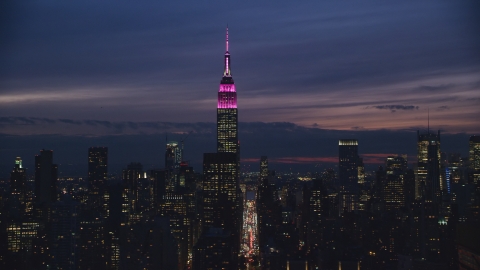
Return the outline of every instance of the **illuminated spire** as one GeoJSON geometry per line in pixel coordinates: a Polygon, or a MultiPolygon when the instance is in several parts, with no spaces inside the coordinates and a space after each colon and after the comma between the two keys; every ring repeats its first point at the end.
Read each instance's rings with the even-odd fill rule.
{"type": "Polygon", "coordinates": [[[225,60],[224,58],[225,64],[223,77],[225,78],[226,77],[231,78],[230,61],[229,45],[228,32],[228,26],[227,24],[226,33],[226,45],[225,60]]]}
{"type": "Polygon", "coordinates": [[[228,26],[227,24],[226,33],[226,52],[230,51],[229,50],[229,46],[228,33],[228,26]]]}

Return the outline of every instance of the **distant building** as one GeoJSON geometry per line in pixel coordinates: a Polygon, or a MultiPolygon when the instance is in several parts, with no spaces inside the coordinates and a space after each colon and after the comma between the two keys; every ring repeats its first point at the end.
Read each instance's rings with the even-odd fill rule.
{"type": "Polygon", "coordinates": [[[88,173],[89,195],[90,206],[101,214],[104,218],[108,217],[108,213],[109,195],[107,191],[108,170],[108,147],[90,147],[88,150],[88,173]]]}
{"type": "Polygon", "coordinates": [[[358,189],[358,167],[359,163],[358,148],[358,141],[355,139],[343,139],[339,141],[339,178],[342,191],[356,192],[358,189]]]}
{"type": "Polygon", "coordinates": [[[404,193],[405,179],[407,171],[407,160],[406,156],[389,156],[386,160],[386,173],[385,182],[383,186],[382,195],[386,210],[398,210],[405,205],[405,195],[404,193]]]}
{"type": "Polygon", "coordinates": [[[40,151],[40,155],[35,155],[35,193],[36,203],[40,204],[51,203],[55,202],[57,200],[56,181],[57,183],[58,166],[55,164],[53,164],[53,151],[44,149],[40,151]]]}
{"type": "Polygon", "coordinates": [[[360,160],[358,154],[358,141],[355,139],[343,139],[339,141],[339,179],[340,183],[339,204],[339,214],[346,212],[351,212],[357,210],[358,199],[359,171],[359,162],[360,160]]]}
{"type": "Polygon", "coordinates": [[[122,182],[124,189],[122,196],[122,213],[124,216],[123,222],[130,223],[132,219],[135,219],[135,215],[140,206],[138,205],[139,199],[139,192],[138,194],[139,186],[139,179],[143,178],[143,168],[142,164],[138,163],[132,162],[123,170],[122,175],[122,182]]]}
{"type": "Polygon", "coordinates": [[[470,137],[469,142],[469,166],[471,173],[471,182],[475,183],[475,184],[479,183],[480,179],[480,136],[476,135],[470,137]]]}
{"type": "Polygon", "coordinates": [[[445,188],[442,177],[440,163],[441,159],[440,140],[440,130],[437,134],[428,132],[425,134],[421,134],[417,131],[417,155],[416,178],[415,182],[416,186],[416,198],[419,199],[423,198],[428,201],[431,201],[435,203],[439,202],[441,191],[445,188]]]}
{"type": "Polygon", "coordinates": [[[15,161],[14,167],[10,175],[10,193],[12,199],[10,203],[10,208],[9,212],[13,215],[19,217],[23,215],[26,209],[27,194],[26,171],[24,167],[23,169],[22,163],[22,159],[18,156],[15,161]]]}

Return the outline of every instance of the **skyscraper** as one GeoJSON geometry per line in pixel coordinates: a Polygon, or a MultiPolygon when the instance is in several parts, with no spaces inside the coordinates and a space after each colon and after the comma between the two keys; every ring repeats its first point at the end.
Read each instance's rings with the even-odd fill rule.
{"type": "Polygon", "coordinates": [[[475,135],[470,137],[469,142],[469,162],[471,174],[471,181],[477,184],[480,180],[480,136],[475,135]]]}
{"type": "MultiPolygon", "coordinates": [[[[212,229],[222,231],[222,234],[228,235],[229,245],[220,245],[223,254],[233,254],[232,258],[236,258],[240,247],[240,235],[242,220],[242,207],[243,205],[241,193],[239,186],[239,153],[238,130],[237,100],[235,87],[231,72],[228,33],[228,26],[226,32],[226,51],[224,57],[224,71],[220,86],[218,93],[217,114],[217,153],[205,153],[203,160],[203,216],[202,220],[204,229],[203,234],[198,243],[204,243],[209,238],[208,232],[212,229]],[[224,249],[228,246],[232,248],[224,249]]],[[[198,263],[200,268],[208,268],[207,264],[200,263],[198,257],[194,260],[194,264],[198,263]]],[[[236,266],[237,262],[232,262],[232,265],[236,266]]],[[[200,248],[199,244],[195,248],[200,248]]]]}
{"type": "Polygon", "coordinates": [[[232,230],[232,226],[226,224],[233,222],[237,201],[237,188],[238,184],[237,175],[237,162],[236,155],[232,153],[205,153],[203,160],[203,171],[204,175],[203,184],[203,220],[205,227],[215,227],[232,230]]]}
{"type": "Polygon", "coordinates": [[[386,170],[385,181],[382,186],[382,198],[385,205],[385,210],[397,210],[405,205],[404,182],[407,171],[407,159],[406,155],[404,156],[391,156],[387,157],[385,166],[386,170]]]}
{"type": "Polygon", "coordinates": [[[355,139],[341,139],[339,142],[339,174],[340,188],[339,199],[340,205],[339,210],[339,214],[345,212],[351,212],[357,209],[358,199],[358,180],[359,170],[358,141],[355,139]]]}
{"type": "Polygon", "coordinates": [[[339,178],[342,191],[343,190],[351,192],[356,192],[358,189],[358,165],[359,161],[358,152],[358,141],[355,139],[343,139],[339,141],[339,178]]]}
{"type": "Polygon", "coordinates": [[[268,177],[268,160],[267,156],[261,156],[260,163],[260,181],[268,177]]]}
{"type": "Polygon", "coordinates": [[[92,192],[98,194],[99,190],[105,187],[108,175],[108,147],[90,147],[88,155],[88,179],[90,187],[93,191],[92,192]]]}
{"type": "Polygon", "coordinates": [[[440,146],[440,130],[437,134],[428,132],[425,134],[421,134],[418,130],[417,135],[417,162],[415,187],[416,185],[415,195],[417,199],[423,198],[429,201],[438,202],[441,191],[444,187],[444,184],[440,172],[440,153],[441,155],[440,146]]]}
{"type": "Polygon", "coordinates": [[[182,150],[179,146],[178,142],[174,141],[170,141],[166,143],[165,162],[165,170],[167,171],[166,186],[166,190],[172,192],[176,190],[179,184],[179,179],[177,178],[181,161],[182,163],[182,150]]]}
{"type": "Polygon", "coordinates": [[[88,172],[89,194],[89,198],[91,205],[101,213],[103,217],[108,217],[108,207],[109,195],[107,191],[108,167],[108,147],[90,147],[88,151],[88,172]]]}
{"type": "Polygon", "coordinates": [[[231,70],[228,35],[228,29],[227,27],[226,38],[226,50],[224,58],[224,71],[218,94],[217,115],[217,152],[229,152],[239,154],[238,131],[237,99],[235,85],[231,74],[231,70]]]}
{"type": "Polygon", "coordinates": [[[18,156],[15,161],[15,164],[13,169],[11,173],[10,181],[11,193],[12,195],[16,195],[20,202],[23,203],[26,195],[26,172],[22,165],[22,159],[18,156]]]}
{"type": "Polygon", "coordinates": [[[182,160],[182,150],[179,146],[178,142],[176,141],[170,141],[166,143],[165,162],[165,169],[170,170],[168,171],[173,172],[173,170],[177,168],[178,169],[182,160]]]}
{"type": "Polygon", "coordinates": [[[57,176],[57,172],[58,168],[56,164],[53,164],[53,151],[44,149],[40,151],[40,155],[35,155],[35,194],[36,202],[40,204],[49,203],[54,203],[57,199],[56,188],[57,176]]]}

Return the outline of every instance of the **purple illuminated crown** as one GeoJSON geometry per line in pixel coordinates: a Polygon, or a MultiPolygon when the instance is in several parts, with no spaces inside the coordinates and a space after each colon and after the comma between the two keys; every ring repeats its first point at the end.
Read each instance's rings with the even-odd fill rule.
{"type": "Polygon", "coordinates": [[[233,79],[231,75],[230,55],[229,50],[228,31],[228,27],[227,25],[226,34],[226,49],[224,61],[225,64],[224,69],[224,73],[221,81],[219,90],[218,95],[218,103],[217,108],[222,109],[226,109],[237,108],[237,102],[236,91],[233,79]]]}

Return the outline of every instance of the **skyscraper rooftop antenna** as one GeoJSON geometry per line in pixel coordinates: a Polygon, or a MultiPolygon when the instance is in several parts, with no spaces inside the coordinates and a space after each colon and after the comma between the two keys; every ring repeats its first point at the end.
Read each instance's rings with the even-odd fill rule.
{"type": "Polygon", "coordinates": [[[229,50],[229,45],[228,30],[228,25],[227,23],[226,34],[226,52],[230,51],[229,50]]]}

